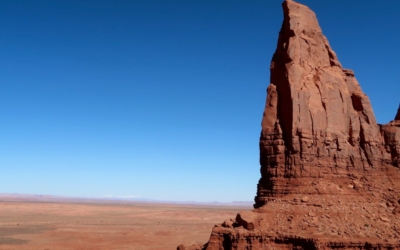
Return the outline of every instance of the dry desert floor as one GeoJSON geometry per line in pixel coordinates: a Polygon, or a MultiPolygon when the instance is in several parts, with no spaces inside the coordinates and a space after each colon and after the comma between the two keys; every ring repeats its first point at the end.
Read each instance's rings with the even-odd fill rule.
{"type": "Polygon", "coordinates": [[[229,218],[234,218],[237,212],[250,209],[246,207],[177,205],[168,204],[138,203],[119,204],[90,202],[80,203],[25,201],[14,201],[0,200],[0,250],[7,250],[11,249],[32,250],[99,249],[161,250],[174,249],[180,244],[191,244],[207,242],[212,228],[216,223],[220,223],[229,218]]]}

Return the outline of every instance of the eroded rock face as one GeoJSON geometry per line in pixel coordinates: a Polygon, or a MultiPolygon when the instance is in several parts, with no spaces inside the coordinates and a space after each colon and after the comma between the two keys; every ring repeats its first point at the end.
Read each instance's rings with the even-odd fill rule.
{"type": "Polygon", "coordinates": [[[400,107],[399,107],[395,120],[391,121],[389,124],[383,125],[381,126],[384,138],[387,151],[387,152],[391,154],[392,163],[398,167],[400,167],[400,107]]]}
{"type": "Polygon", "coordinates": [[[271,81],[268,89],[260,139],[260,154],[261,174],[255,199],[254,210],[240,213],[234,218],[214,227],[209,241],[205,247],[206,250],[252,249],[400,249],[400,107],[395,120],[385,125],[377,124],[369,99],[362,91],[353,71],[342,67],[337,57],[322,32],[315,15],[309,8],[296,2],[287,0],[283,3],[284,19],[280,33],[277,48],[271,63],[271,81]]]}
{"type": "Polygon", "coordinates": [[[391,157],[382,146],[383,140],[368,97],[363,93],[356,79],[352,70],[343,69],[335,53],[322,33],[315,14],[308,8],[293,1],[287,1],[283,4],[284,14],[284,21],[279,36],[278,46],[271,62],[271,83],[268,89],[267,101],[262,122],[262,129],[260,141],[260,160],[262,177],[259,181],[255,207],[260,207],[267,203],[269,199],[296,193],[319,194],[315,189],[293,188],[296,183],[301,186],[309,184],[310,179],[331,177],[348,179],[348,173],[358,173],[362,176],[370,176],[382,173],[382,161],[389,162],[391,157]]]}

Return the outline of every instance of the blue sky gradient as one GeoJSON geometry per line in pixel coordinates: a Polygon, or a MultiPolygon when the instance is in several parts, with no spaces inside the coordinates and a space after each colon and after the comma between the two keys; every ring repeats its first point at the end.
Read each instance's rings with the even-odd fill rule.
{"type": "MultiPolygon", "coordinates": [[[[259,178],[258,147],[261,120],[269,78],[269,64],[275,49],[282,18],[281,1],[241,0],[168,1],[58,0],[1,0],[0,5],[1,38],[0,85],[0,110],[2,115],[0,138],[0,193],[22,193],[93,197],[130,195],[162,200],[191,201],[225,201],[252,200],[256,192],[256,184],[259,178]]],[[[378,122],[386,123],[394,118],[400,99],[400,75],[398,59],[400,55],[400,2],[353,1],[335,0],[302,0],[316,12],[323,30],[344,67],[353,69],[365,93],[370,97],[378,122]]]]}

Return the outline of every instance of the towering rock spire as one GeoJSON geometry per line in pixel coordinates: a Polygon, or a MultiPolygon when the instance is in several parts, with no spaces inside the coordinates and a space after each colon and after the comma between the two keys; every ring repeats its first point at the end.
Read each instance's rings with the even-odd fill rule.
{"type": "Polygon", "coordinates": [[[400,120],[400,103],[399,106],[396,117],[395,116],[395,120],[400,120]]]}
{"type": "MultiPolygon", "coordinates": [[[[206,250],[276,249],[400,249],[400,203],[400,107],[395,120],[385,125],[377,125],[369,99],[362,91],[351,69],[343,69],[335,53],[322,33],[315,14],[307,7],[290,0],[283,2],[284,18],[277,45],[271,64],[271,77],[267,92],[267,99],[261,124],[260,153],[261,177],[258,184],[254,210],[240,213],[234,218],[214,227],[209,242],[205,245],[206,250]]],[[[203,246],[188,248],[183,247],[179,249],[203,249],[203,246]]]]}
{"type": "Polygon", "coordinates": [[[285,1],[283,5],[284,19],[280,33],[276,50],[271,63],[271,79],[268,91],[266,105],[262,121],[262,130],[260,140],[260,150],[261,178],[259,182],[255,207],[260,207],[268,202],[269,198],[277,197],[297,192],[314,193],[306,183],[312,178],[346,178],[352,171],[371,172],[377,169],[382,159],[389,158],[383,151],[380,130],[378,126],[368,98],[362,91],[356,79],[352,70],[343,69],[335,53],[330,46],[319,25],[315,14],[307,7],[293,1],[285,1]],[[304,187],[299,187],[297,183],[304,183],[304,187]]]}

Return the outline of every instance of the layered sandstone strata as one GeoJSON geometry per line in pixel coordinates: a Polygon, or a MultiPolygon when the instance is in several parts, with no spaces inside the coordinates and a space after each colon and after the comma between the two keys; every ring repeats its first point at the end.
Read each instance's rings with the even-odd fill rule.
{"type": "Polygon", "coordinates": [[[262,129],[260,141],[260,160],[262,177],[259,181],[255,207],[261,207],[272,198],[298,193],[310,195],[320,195],[314,188],[308,188],[311,180],[318,178],[335,178],[340,182],[348,180],[348,173],[358,174],[362,176],[375,176],[384,174],[383,169],[390,160],[390,156],[382,146],[383,140],[368,97],[363,93],[352,70],[343,69],[336,56],[322,32],[314,13],[305,6],[292,1],[287,1],[283,3],[284,13],[284,21],[279,36],[278,45],[271,63],[271,83],[268,89],[267,101],[262,122],[262,129]],[[292,188],[297,184],[301,188],[292,188]]]}
{"type": "Polygon", "coordinates": [[[255,199],[254,210],[241,212],[234,218],[214,227],[209,242],[205,245],[206,250],[254,249],[400,249],[400,108],[394,121],[386,125],[377,124],[369,99],[362,91],[353,71],[342,67],[335,53],[322,33],[315,14],[307,7],[293,1],[287,0],[283,3],[284,18],[276,50],[271,63],[271,80],[268,89],[260,139],[260,154],[261,174],[255,199]]]}

